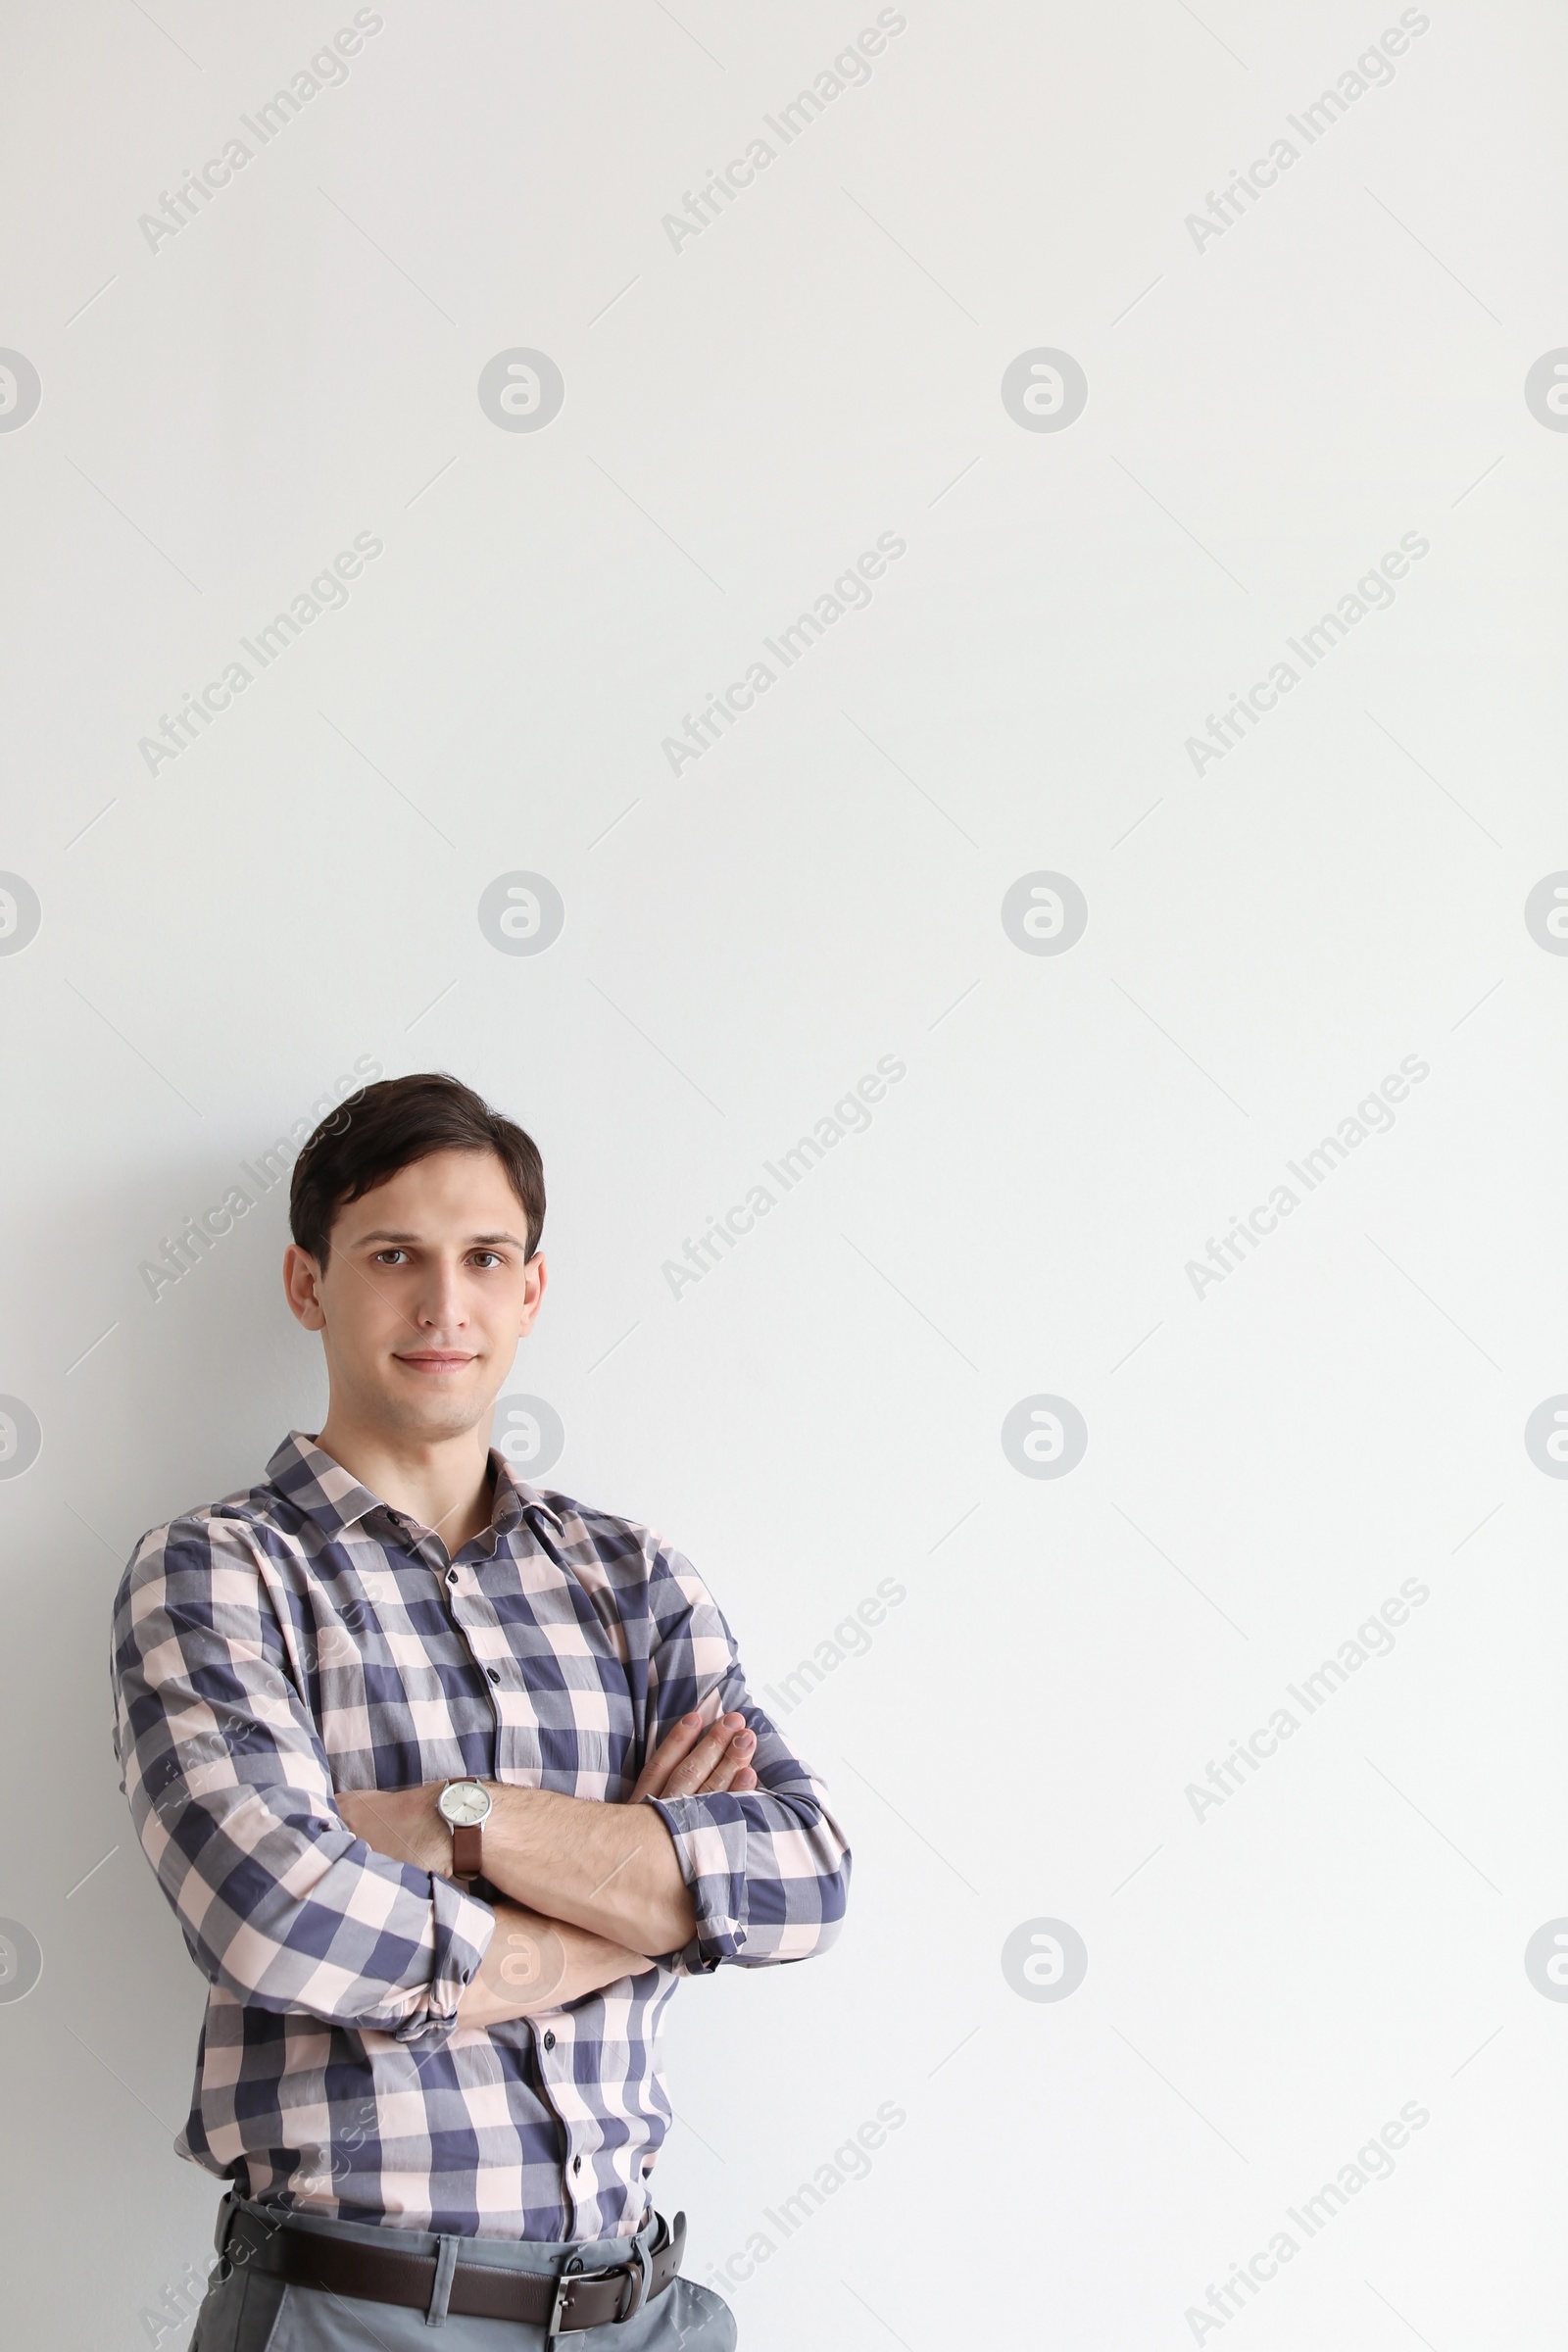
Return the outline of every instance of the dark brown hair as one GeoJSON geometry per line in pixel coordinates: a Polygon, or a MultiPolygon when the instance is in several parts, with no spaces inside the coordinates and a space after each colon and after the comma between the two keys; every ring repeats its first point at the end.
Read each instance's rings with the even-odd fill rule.
{"type": "Polygon", "coordinates": [[[303,1147],[292,1172],[289,1220],[294,1242],[323,1265],[327,1256],[330,1231],[337,1212],[407,1166],[443,1150],[490,1152],[499,1158],[527,1220],[528,1257],[537,1252],[547,1206],[542,1161],[532,1138],[466,1086],[447,1073],[416,1073],[372,1084],[350,1096],[316,1128],[303,1147]]]}

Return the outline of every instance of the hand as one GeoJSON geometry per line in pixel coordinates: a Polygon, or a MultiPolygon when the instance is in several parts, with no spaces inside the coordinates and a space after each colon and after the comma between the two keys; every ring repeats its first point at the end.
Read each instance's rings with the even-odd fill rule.
{"type": "Polygon", "coordinates": [[[349,1829],[377,1852],[418,1870],[450,1876],[452,1868],[452,1839],[450,1828],[436,1809],[442,1784],[437,1783],[401,1790],[361,1789],[336,1793],[337,1810],[349,1829]]]}
{"type": "Polygon", "coordinates": [[[757,1740],[738,1711],[722,1715],[705,1732],[702,1728],[700,1709],[692,1711],[673,1727],[647,1762],[628,1801],[635,1802],[646,1796],[672,1797],[719,1792],[744,1793],[758,1787],[757,1773],[750,1767],[757,1740]]]}
{"type": "Polygon", "coordinates": [[[495,1905],[495,1928],[484,1961],[462,1994],[457,2013],[460,2026],[486,2028],[523,2015],[536,2016],[566,2006],[617,1981],[646,1972],[654,1963],[641,1953],[580,1928],[549,1919],[508,1901],[495,1905]]]}

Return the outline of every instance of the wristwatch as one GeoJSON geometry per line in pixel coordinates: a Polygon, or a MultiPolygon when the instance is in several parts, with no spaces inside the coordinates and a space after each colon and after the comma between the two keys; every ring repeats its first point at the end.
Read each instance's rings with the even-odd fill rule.
{"type": "Polygon", "coordinates": [[[493,1809],[492,1795],[482,1784],[470,1778],[449,1781],[443,1786],[438,1798],[438,1810],[452,1831],[453,1858],[452,1876],[466,1886],[482,1874],[482,1825],[493,1809]]]}

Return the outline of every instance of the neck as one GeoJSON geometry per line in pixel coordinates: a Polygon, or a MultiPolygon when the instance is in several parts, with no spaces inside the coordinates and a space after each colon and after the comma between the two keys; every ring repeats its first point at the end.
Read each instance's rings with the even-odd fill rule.
{"type": "Polygon", "coordinates": [[[419,1439],[358,1424],[351,1415],[331,1407],[315,1444],[386,1504],[439,1535],[449,1553],[454,1554],[490,1523],[494,1503],[482,1426],[446,1439],[419,1439]]]}

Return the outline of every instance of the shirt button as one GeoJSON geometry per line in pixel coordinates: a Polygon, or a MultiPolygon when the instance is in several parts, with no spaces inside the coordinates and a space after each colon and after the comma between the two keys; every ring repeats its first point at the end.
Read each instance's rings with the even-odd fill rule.
{"type": "Polygon", "coordinates": [[[580,2173],[582,2161],[581,2155],[577,2155],[573,2160],[572,2170],[574,2174],[580,2173]]]}
{"type": "Polygon", "coordinates": [[[543,2047],[547,2052],[552,2051],[556,2045],[556,2036],[553,2030],[547,2030],[543,2036],[543,2047]]]}
{"type": "Polygon", "coordinates": [[[449,1585],[455,1586],[459,1581],[459,1573],[455,1567],[448,1570],[446,1580],[449,1585]]]}
{"type": "Polygon", "coordinates": [[[500,1671],[493,1667],[486,1669],[490,1681],[494,1684],[500,1684],[502,1677],[500,1671]]]}

